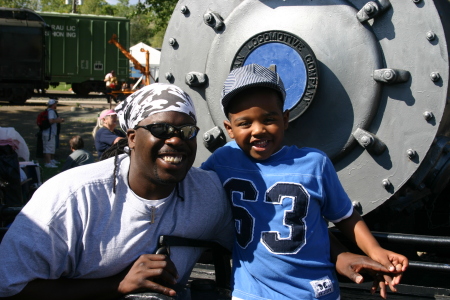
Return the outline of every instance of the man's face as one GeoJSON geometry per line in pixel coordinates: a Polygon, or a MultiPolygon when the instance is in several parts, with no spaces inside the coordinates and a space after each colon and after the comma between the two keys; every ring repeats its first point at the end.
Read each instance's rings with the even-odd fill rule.
{"type": "Polygon", "coordinates": [[[284,131],[288,126],[288,122],[289,114],[287,110],[283,114],[279,98],[275,91],[264,89],[240,96],[238,94],[229,107],[229,120],[224,121],[224,125],[229,135],[247,155],[259,160],[264,160],[270,157],[274,153],[281,149],[284,136],[284,131]]]}
{"type": "MultiPolygon", "coordinates": [[[[195,159],[197,146],[196,139],[186,140],[181,139],[178,134],[168,139],[160,139],[154,136],[147,129],[141,128],[136,129],[131,129],[127,132],[129,144],[131,151],[131,168],[141,176],[148,180],[148,184],[156,186],[165,185],[173,186],[184,179],[195,159]]],[[[184,113],[174,112],[162,112],[154,114],[147,118],[141,121],[138,125],[142,126],[155,123],[167,123],[175,126],[188,125],[195,125],[193,119],[184,113]]]]}

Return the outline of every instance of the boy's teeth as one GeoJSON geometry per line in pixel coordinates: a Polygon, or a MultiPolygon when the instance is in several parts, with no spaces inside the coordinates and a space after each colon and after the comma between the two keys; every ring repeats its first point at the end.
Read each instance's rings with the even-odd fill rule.
{"type": "Polygon", "coordinates": [[[267,141],[257,141],[253,143],[257,146],[265,146],[267,143],[267,141]]]}
{"type": "Polygon", "coordinates": [[[182,156],[164,156],[162,157],[165,162],[176,163],[177,163],[181,162],[182,158],[182,156]]]}

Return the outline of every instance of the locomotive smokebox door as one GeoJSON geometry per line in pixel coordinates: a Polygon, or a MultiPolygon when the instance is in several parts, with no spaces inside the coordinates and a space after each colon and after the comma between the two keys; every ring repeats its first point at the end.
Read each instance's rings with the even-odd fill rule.
{"type": "MultiPolygon", "coordinates": [[[[170,81],[187,91],[193,99],[199,116],[200,138],[207,132],[206,138],[211,138],[211,132],[218,132],[216,125],[223,129],[224,116],[220,104],[222,85],[230,70],[240,66],[255,63],[268,67],[275,67],[285,84],[287,95],[285,106],[290,112],[290,123],[285,138],[286,144],[301,147],[314,147],[323,151],[332,159],[342,184],[352,200],[360,204],[364,215],[390,199],[399,198],[408,190],[427,188],[430,174],[445,174],[450,165],[442,162],[447,158],[442,151],[448,145],[450,113],[447,105],[449,78],[448,42],[450,27],[444,16],[450,16],[450,5],[447,0],[425,1],[372,1],[316,0],[262,1],[255,0],[237,1],[179,1],[172,16],[164,40],[160,70],[162,74],[171,73],[170,81]],[[193,73],[206,79],[200,84],[190,84],[186,78],[191,78],[193,73]]],[[[196,164],[200,165],[216,147],[200,140],[196,164]]]]}

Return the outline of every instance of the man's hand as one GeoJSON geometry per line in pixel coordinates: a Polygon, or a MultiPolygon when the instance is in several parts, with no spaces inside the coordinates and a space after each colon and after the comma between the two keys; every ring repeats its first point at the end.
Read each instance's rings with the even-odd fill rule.
{"type": "Polygon", "coordinates": [[[174,264],[167,256],[159,254],[143,254],[133,264],[124,278],[120,283],[118,289],[121,294],[127,294],[133,292],[137,292],[149,290],[169,296],[176,296],[176,291],[160,284],[168,285],[166,284],[172,285],[176,284],[178,277],[178,273],[174,264]]]}
{"type": "Polygon", "coordinates": [[[395,271],[391,272],[386,267],[366,256],[358,255],[348,252],[342,252],[337,256],[336,267],[337,272],[342,275],[347,277],[358,284],[363,282],[363,276],[359,273],[369,273],[374,279],[373,285],[370,293],[374,294],[379,286],[380,290],[380,296],[386,300],[386,285],[389,285],[391,291],[396,292],[395,285],[399,283],[402,274],[400,269],[400,272],[395,271]]]}

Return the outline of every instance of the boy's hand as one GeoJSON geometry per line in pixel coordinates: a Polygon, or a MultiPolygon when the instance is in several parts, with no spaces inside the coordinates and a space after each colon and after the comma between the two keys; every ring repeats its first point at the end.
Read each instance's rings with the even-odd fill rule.
{"type": "Polygon", "coordinates": [[[400,281],[401,273],[390,273],[386,267],[366,256],[359,255],[348,252],[342,252],[337,256],[336,263],[336,269],[339,274],[347,277],[358,284],[363,282],[363,276],[359,273],[368,273],[374,278],[373,285],[370,292],[373,294],[377,291],[378,287],[380,288],[380,296],[385,299],[387,295],[386,286],[388,284],[392,292],[396,292],[395,284],[396,284],[400,281]]]}
{"type": "Polygon", "coordinates": [[[400,283],[401,278],[403,272],[405,272],[409,264],[408,259],[404,256],[400,254],[390,251],[380,247],[376,249],[372,249],[370,257],[384,266],[393,274],[392,282],[389,283],[390,287],[392,283],[392,287],[400,283]]]}

